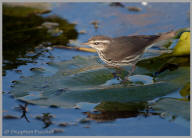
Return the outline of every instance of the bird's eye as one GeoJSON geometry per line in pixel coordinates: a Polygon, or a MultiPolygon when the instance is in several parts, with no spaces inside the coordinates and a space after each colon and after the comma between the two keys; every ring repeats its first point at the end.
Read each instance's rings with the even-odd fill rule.
{"type": "Polygon", "coordinates": [[[100,43],[96,42],[93,44],[97,45],[100,43]]]}

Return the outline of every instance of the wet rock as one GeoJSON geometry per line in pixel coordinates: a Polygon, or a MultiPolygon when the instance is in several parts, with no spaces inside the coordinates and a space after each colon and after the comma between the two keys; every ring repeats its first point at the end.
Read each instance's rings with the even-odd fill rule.
{"type": "Polygon", "coordinates": [[[135,7],[127,7],[129,11],[136,12],[142,11],[141,10],[141,8],[135,7]]]}

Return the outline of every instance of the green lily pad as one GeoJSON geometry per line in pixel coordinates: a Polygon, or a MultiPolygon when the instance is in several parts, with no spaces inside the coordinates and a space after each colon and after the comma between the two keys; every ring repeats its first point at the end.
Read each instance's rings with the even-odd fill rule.
{"type": "Polygon", "coordinates": [[[153,103],[152,107],[154,110],[158,110],[168,114],[176,116],[180,116],[188,120],[190,119],[190,102],[188,101],[184,101],[179,99],[169,98],[163,98],[161,99],[154,104],[153,103]]]}
{"type": "MultiPolygon", "coordinates": [[[[117,102],[146,101],[162,96],[175,91],[183,86],[187,82],[189,82],[189,66],[182,66],[174,70],[170,71],[166,71],[162,73],[157,77],[155,81],[151,81],[151,83],[143,84],[129,84],[125,85],[120,83],[117,83],[109,85],[102,85],[113,78],[112,73],[116,71],[114,69],[105,67],[105,66],[97,61],[97,57],[93,56],[86,57],[76,56],[72,60],[55,63],[49,63],[50,66],[57,69],[56,73],[50,76],[46,76],[46,70],[40,73],[34,72],[34,75],[27,77],[22,78],[12,89],[11,92],[15,98],[31,103],[35,104],[46,105],[48,106],[53,105],[65,107],[72,107],[76,104],[82,102],[98,103],[99,102],[110,102],[108,101],[117,102]],[[40,93],[39,95],[37,94],[32,98],[29,98],[29,95],[32,96],[31,93],[40,93]]],[[[147,75],[153,73],[143,63],[142,66],[137,66],[135,74],[147,75]]],[[[151,68],[157,69],[157,68],[163,66],[160,59],[159,64],[155,62],[155,64],[150,64],[151,68]]]]}
{"type": "Polygon", "coordinates": [[[186,97],[190,96],[190,82],[188,82],[188,83],[184,85],[184,86],[180,91],[180,95],[184,97],[184,98],[188,98],[186,97]]]}

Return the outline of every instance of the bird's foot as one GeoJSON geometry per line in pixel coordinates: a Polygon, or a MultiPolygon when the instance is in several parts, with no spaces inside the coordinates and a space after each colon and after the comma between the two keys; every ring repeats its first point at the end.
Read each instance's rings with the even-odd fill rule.
{"type": "Polygon", "coordinates": [[[115,72],[113,74],[112,72],[113,78],[116,78],[117,80],[121,80],[121,78],[119,74],[115,72]]]}
{"type": "Polygon", "coordinates": [[[125,76],[123,80],[122,79],[121,84],[126,84],[130,82],[128,76],[125,76]]]}
{"type": "Polygon", "coordinates": [[[155,78],[160,74],[157,70],[157,72],[153,73],[153,76],[152,74],[153,78],[155,78]]]}
{"type": "Polygon", "coordinates": [[[136,66],[137,65],[133,64],[130,71],[128,72],[129,74],[128,73],[129,76],[133,75],[134,72],[136,68],[136,66]]]}

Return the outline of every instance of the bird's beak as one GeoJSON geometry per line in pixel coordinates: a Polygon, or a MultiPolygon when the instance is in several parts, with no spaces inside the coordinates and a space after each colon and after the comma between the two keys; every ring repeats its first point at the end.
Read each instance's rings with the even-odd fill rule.
{"type": "Polygon", "coordinates": [[[87,42],[83,43],[80,44],[82,45],[89,45],[89,43],[87,42]]]}

